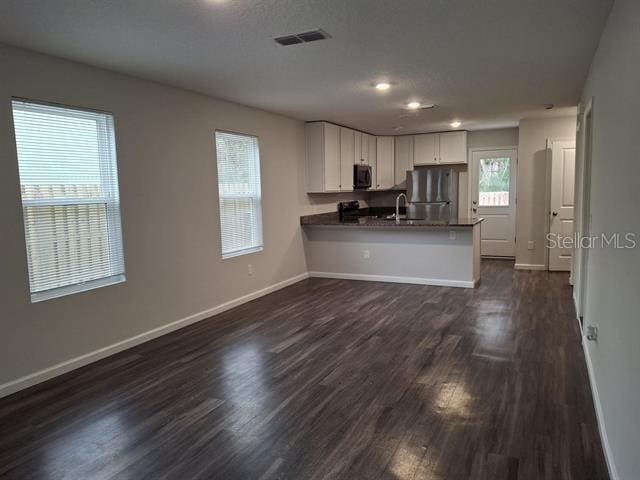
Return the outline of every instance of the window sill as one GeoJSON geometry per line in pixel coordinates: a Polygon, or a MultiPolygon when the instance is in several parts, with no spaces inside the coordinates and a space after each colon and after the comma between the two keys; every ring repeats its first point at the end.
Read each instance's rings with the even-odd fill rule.
{"type": "Polygon", "coordinates": [[[222,260],[236,257],[250,254],[259,252],[263,250],[263,249],[262,245],[258,247],[254,247],[224,254],[222,254],[222,260]]]}
{"type": "Polygon", "coordinates": [[[73,294],[91,290],[116,284],[125,282],[127,277],[123,274],[95,280],[94,280],[79,284],[62,287],[46,291],[31,294],[31,303],[36,303],[73,294]]]}

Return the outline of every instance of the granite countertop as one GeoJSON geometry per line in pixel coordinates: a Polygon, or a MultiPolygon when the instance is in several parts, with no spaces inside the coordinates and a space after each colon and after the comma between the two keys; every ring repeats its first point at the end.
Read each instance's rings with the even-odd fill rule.
{"type": "Polygon", "coordinates": [[[341,220],[337,212],[332,212],[303,216],[299,217],[301,226],[331,226],[376,227],[391,227],[395,228],[414,227],[471,227],[483,221],[483,218],[476,218],[458,217],[451,219],[432,219],[410,220],[401,219],[398,223],[395,219],[386,218],[393,212],[382,211],[369,211],[369,209],[360,209],[360,216],[353,218],[341,220]]]}

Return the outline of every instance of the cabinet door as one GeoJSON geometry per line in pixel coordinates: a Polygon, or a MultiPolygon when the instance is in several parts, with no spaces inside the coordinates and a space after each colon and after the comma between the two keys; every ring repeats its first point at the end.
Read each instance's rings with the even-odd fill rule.
{"type": "Polygon", "coordinates": [[[394,183],[394,166],[395,162],[394,155],[394,137],[377,137],[377,142],[376,175],[377,179],[375,188],[380,190],[392,188],[394,183]]]}
{"type": "Polygon", "coordinates": [[[359,164],[361,163],[362,155],[362,140],[363,134],[360,132],[355,131],[353,132],[354,136],[354,164],[359,164]]]}
{"type": "Polygon", "coordinates": [[[358,164],[358,159],[360,164],[370,165],[369,156],[370,156],[369,151],[369,147],[370,135],[366,134],[362,134],[361,149],[361,154],[360,159],[356,157],[356,161],[358,164]]]}
{"type": "Polygon", "coordinates": [[[326,123],[324,125],[324,142],[323,146],[324,152],[323,158],[324,166],[324,191],[340,191],[340,185],[340,127],[326,123]]]}
{"type": "Polygon", "coordinates": [[[340,191],[353,191],[353,166],[355,162],[355,131],[342,127],[340,127],[340,191]]]}
{"type": "Polygon", "coordinates": [[[439,163],[444,164],[467,164],[467,131],[457,131],[455,132],[440,133],[440,146],[439,163]]]}
{"type": "Polygon", "coordinates": [[[414,165],[430,165],[438,163],[438,146],[439,134],[422,134],[414,136],[414,165]]]}
{"type": "Polygon", "coordinates": [[[371,167],[372,178],[371,183],[371,190],[375,190],[378,189],[377,166],[377,137],[371,135],[367,135],[368,147],[368,163],[371,167]]]}
{"type": "Polygon", "coordinates": [[[397,188],[402,189],[406,188],[406,172],[413,168],[413,136],[400,136],[395,138],[395,152],[394,187],[397,188]]]}

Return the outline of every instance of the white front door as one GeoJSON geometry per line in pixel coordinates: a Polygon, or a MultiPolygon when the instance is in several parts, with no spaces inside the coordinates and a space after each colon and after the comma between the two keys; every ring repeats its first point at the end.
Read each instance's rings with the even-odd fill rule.
{"type": "Polygon", "coordinates": [[[553,141],[552,146],[550,208],[550,222],[549,227],[550,237],[548,242],[549,250],[549,270],[556,271],[570,271],[572,254],[571,241],[574,231],[574,195],[575,173],[575,141],[553,141]],[[563,242],[563,238],[568,239],[563,242]]]}
{"type": "Polygon", "coordinates": [[[471,166],[472,216],[484,218],[481,228],[481,255],[485,256],[508,257],[515,257],[515,222],[517,154],[515,149],[507,150],[483,151],[472,151],[471,166]]]}

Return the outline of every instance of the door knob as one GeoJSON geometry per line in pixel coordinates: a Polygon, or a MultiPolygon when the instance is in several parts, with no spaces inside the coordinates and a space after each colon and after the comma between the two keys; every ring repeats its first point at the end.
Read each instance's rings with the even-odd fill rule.
{"type": "Polygon", "coordinates": [[[472,208],[472,210],[474,213],[477,212],[477,208],[472,208]]]}
{"type": "Polygon", "coordinates": [[[552,211],[552,216],[554,216],[554,217],[558,215],[558,212],[554,211],[553,213],[552,211]]]}
{"type": "Polygon", "coordinates": [[[477,205],[477,201],[473,200],[472,203],[475,205],[477,205]]]}

